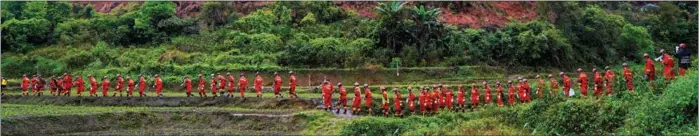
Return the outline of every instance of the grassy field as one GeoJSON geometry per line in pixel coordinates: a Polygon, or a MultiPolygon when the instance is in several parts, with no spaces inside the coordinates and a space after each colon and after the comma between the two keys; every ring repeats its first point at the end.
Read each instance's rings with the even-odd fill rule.
{"type": "Polygon", "coordinates": [[[165,111],[220,111],[229,112],[252,113],[283,114],[286,113],[291,113],[301,111],[296,109],[253,109],[233,107],[142,107],[120,106],[80,106],[58,105],[42,105],[20,104],[2,104],[2,116],[5,117],[28,116],[44,116],[75,115],[95,114],[102,113],[127,112],[142,112],[165,111]]]}

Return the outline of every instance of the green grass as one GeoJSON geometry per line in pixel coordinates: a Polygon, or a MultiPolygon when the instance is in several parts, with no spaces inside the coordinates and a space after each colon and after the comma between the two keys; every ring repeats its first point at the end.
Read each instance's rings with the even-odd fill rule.
{"type": "Polygon", "coordinates": [[[34,116],[57,115],[76,115],[93,114],[102,113],[125,112],[137,112],[160,111],[219,111],[242,112],[251,112],[274,113],[289,113],[297,111],[292,109],[286,110],[262,109],[250,109],[234,107],[137,107],[115,106],[68,106],[46,105],[37,105],[15,104],[2,104],[2,117],[29,116],[34,116]]]}

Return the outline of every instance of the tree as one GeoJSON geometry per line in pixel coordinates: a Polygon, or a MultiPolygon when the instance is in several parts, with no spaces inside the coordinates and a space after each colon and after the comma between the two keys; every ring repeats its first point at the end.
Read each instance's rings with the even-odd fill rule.
{"type": "Polygon", "coordinates": [[[392,49],[395,54],[398,50],[396,47],[399,43],[398,39],[401,37],[398,37],[399,33],[403,32],[399,26],[399,24],[403,18],[403,7],[406,3],[395,1],[390,4],[381,3],[375,8],[378,14],[380,22],[379,30],[379,34],[380,38],[379,40],[381,45],[386,45],[392,49]]]}
{"type": "Polygon", "coordinates": [[[216,26],[222,25],[227,23],[226,17],[225,14],[225,7],[222,3],[218,2],[205,2],[205,3],[201,5],[201,9],[199,18],[201,23],[205,26],[212,28],[216,26]]]}
{"type": "MultiPolygon", "coordinates": [[[[438,9],[433,9],[425,10],[424,6],[420,5],[422,6],[417,7],[417,6],[413,8],[413,19],[415,20],[417,28],[411,35],[412,37],[417,39],[418,53],[421,58],[425,52],[425,48],[427,48],[428,44],[437,42],[435,39],[441,36],[440,28],[442,29],[441,25],[436,18],[442,12],[438,9]]],[[[435,45],[437,44],[432,44],[435,45]]]]}
{"type": "Polygon", "coordinates": [[[619,37],[617,41],[618,50],[620,51],[620,56],[621,56],[629,60],[642,60],[642,53],[653,52],[653,46],[654,42],[653,42],[651,37],[646,28],[639,26],[635,26],[631,24],[627,24],[623,26],[623,31],[619,37]]]}

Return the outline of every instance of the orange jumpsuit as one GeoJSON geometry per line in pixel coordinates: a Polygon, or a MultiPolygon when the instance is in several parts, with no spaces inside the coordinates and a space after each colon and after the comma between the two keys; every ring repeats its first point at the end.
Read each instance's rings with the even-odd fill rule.
{"type": "Polygon", "coordinates": [[[211,90],[212,93],[214,97],[216,96],[217,92],[217,87],[218,89],[217,83],[218,85],[218,80],[214,77],[212,77],[211,80],[210,84],[211,90]]]}
{"type": "Polygon", "coordinates": [[[434,113],[439,113],[440,103],[440,101],[441,99],[439,90],[435,90],[433,93],[431,98],[432,102],[432,109],[434,113]]]}
{"type": "Polygon", "coordinates": [[[626,82],[627,89],[631,91],[635,90],[634,89],[633,82],[633,74],[629,68],[624,68],[623,73],[624,78],[626,82]]]}
{"type": "Polygon", "coordinates": [[[477,107],[479,102],[479,90],[474,86],[472,86],[471,93],[471,99],[473,108],[477,107]]]}
{"type": "Polygon", "coordinates": [[[614,81],[614,79],[615,73],[613,71],[609,70],[608,71],[604,73],[606,74],[604,76],[606,84],[605,83],[606,91],[606,95],[609,95],[613,93],[614,91],[612,89],[612,85],[614,81]]]}
{"type": "Polygon", "coordinates": [[[323,98],[325,107],[329,109],[332,103],[332,98],[331,100],[333,86],[332,85],[329,81],[328,84],[323,85],[321,88],[323,98]]]}
{"type": "Polygon", "coordinates": [[[218,75],[219,82],[217,83],[219,83],[219,87],[221,90],[221,92],[224,92],[224,90],[227,86],[226,87],[227,82],[226,78],[224,76],[220,75],[218,75]]]}
{"type": "Polygon", "coordinates": [[[497,94],[497,103],[499,107],[502,107],[504,105],[502,100],[503,90],[502,86],[498,85],[496,90],[497,94]]]}
{"type": "Polygon", "coordinates": [[[655,66],[653,60],[649,58],[646,58],[646,64],[644,70],[645,68],[646,75],[648,79],[648,80],[652,81],[655,80],[655,66]]]}
{"type": "Polygon", "coordinates": [[[572,85],[571,81],[568,76],[564,75],[563,78],[563,91],[565,95],[565,97],[569,97],[570,96],[569,93],[570,88],[571,90],[572,85]]]}
{"type": "Polygon", "coordinates": [[[514,92],[516,87],[515,86],[515,85],[510,83],[510,87],[508,89],[508,103],[511,105],[515,104],[515,96],[514,92]]]}
{"type": "Polygon", "coordinates": [[[531,102],[531,90],[530,86],[528,82],[523,82],[523,89],[525,93],[524,92],[524,97],[527,102],[531,102]]]}
{"type": "Polygon", "coordinates": [[[274,78],[274,83],[275,83],[273,87],[274,89],[274,93],[275,95],[279,95],[281,90],[282,78],[280,76],[276,75],[274,78]]]}
{"type": "Polygon", "coordinates": [[[666,53],[664,53],[662,58],[663,62],[662,62],[664,66],[663,73],[666,79],[674,79],[674,70],[673,72],[674,65],[674,61],[672,57],[666,53]]]}
{"type": "Polygon", "coordinates": [[[432,93],[430,93],[426,88],[425,93],[425,103],[424,105],[426,106],[426,110],[429,112],[430,111],[432,111],[433,105],[434,100],[433,99],[432,93]]]}
{"type": "Polygon", "coordinates": [[[582,71],[579,75],[578,79],[579,85],[580,83],[581,95],[585,96],[589,95],[587,94],[588,88],[588,76],[583,72],[582,71]]]}
{"type": "Polygon", "coordinates": [[[97,82],[95,78],[93,77],[92,77],[89,79],[91,87],[90,89],[90,93],[89,91],[90,96],[97,95],[96,92],[98,88],[99,87],[97,82]]]}
{"type": "Polygon", "coordinates": [[[289,95],[290,94],[295,94],[296,81],[296,77],[294,75],[290,75],[289,81],[290,81],[289,95]]]}
{"type": "Polygon", "coordinates": [[[75,84],[77,87],[77,95],[81,95],[81,94],[85,89],[84,85],[84,81],[82,77],[78,77],[76,80],[75,84]]]}
{"type": "Polygon", "coordinates": [[[418,99],[420,106],[419,104],[420,110],[421,112],[425,112],[427,109],[426,101],[426,97],[425,94],[426,94],[424,90],[421,90],[419,95],[418,99]]]}
{"type": "Polygon", "coordinates": [[[442,96],[442,91],[439,89],[435,89],[434,92],[435,96],[433,96],[435,100],[434,106],[436,106],[436,108],[440,108],[444,107],[444,98],[442,96]]]}
{"type": "Polygon", "coordinates": [[[49,87],[50,93],[54,95],[55,97],[55,92],[57,88],[56,84],[56,80],[54,79],[50,79],[49,83],[49,87]]]}
{"type": "Polygon", "coordinates": [[[139,77],[139,95],[141,96],[145,95],[145,92],[144,91],[146,86],[146,82],[144,78],[143,77],[139,77]]]}
{"type": "Polygon", "coordinates": [[[69,95],[71,91],[73,82],[72,80],[72,76],[69,74],[65,76],[63,82],[64,80],[64,86],[63,84],[64,90],[64,94],[69,95]]]}
{"type": "Polygon", "coordinates": [[[415,107],[414,103],[415,95],[411,92],[409,92],[407,102],[409,110],[414,112],[415,111],[415,107]]]}
{"type": "Polygon", "coordinates": [[[231,95],[232,96],[234,92],[235,88],[235,80],[234,76],[230,75],[228,77],[228,90],[227,88],[229,95],[231,95]]]}
{"type": "Polygon", "coordinates": [[[32,89],[32,93],[35,94],[37,93],[38,89],[38,81],[36,77],[34,77],[31,79],[31,83],[30,84],[32,85],[30,85],[32,89]]]}
{"type": "Polygon", "coordinates": [[[447,109],[451,110],[453,105],[453,96],[452,91],[450,88],[446,93],[446,98],[445,102],[446,100],[446,105],[447,109]]]}
{"type": "Polygon", "coordinates": [[[519,100],[521,102],[525,102],[526,100],[526,92],[523,84],[524,84],[523,82],[519,82],[518,84],[517,82],[516,88],[518,92],[519,100]]]}
{"type": "Polygon", "coordinates": [[[115,89],[116,92],[114,93],[118,92],[120,93],[122,92],[123,84],[124,86],[124,81],[122,77],[117,77],[117,81],[115,89]]]}
{"type": "Polygon", "coordinates": [[[202,95],[206,96],[205,87],[206,81],[207,80],[202,77],[204,76],[200,76],[199,79],[198,92],[200,96],[202,95]]]}
{"type": "Polygon", "coordinates": [[[102,83],[102,93],[104,97],[108,96],[108,90],[110,85],[110,81],[108,79],[104,79],[102,83]]]}
{"type": "Polygon", "coordinates": [[[402,97],[401,99],[401,94],[398,92],[396,92],[394,100],[394,109],[395,113],[399,114],[402,113],[401,101],[402,97]]]}
{"type": "Polygon", "coordinates": [[[135,81],[133,79],[129,79],[127,82],[128,87],[127,88],[127,95],[129,96],[133,96],[133,91],[135,87],[135,81]]]}
{"type": "Polygon", "coordinates": [[[539,96],[539,99],[542,99],[544,96],[543,91],[546,85],[545,86],[545,82],[544,80],[540,78],[540,79],[537,80],[537,89],[536,94],[540,95],[539,96]]]}
{"type": "Polygon", "coordinates": [[[347,92],[345,88],[343,87],[339,87],[340,99],[339,98],[340,102],[340,105],[342,105],[342,107],[345,107],[347,103],[347,92]]]}
{"type": "Polygon", "coordinates": [[[388,111],[389,105],[388,98],[389,100],[387,92],[383,91],[382,94],[382,96],[384,100],[382,102],[382,108],[386,111],[388,111]]]}
{"type": "Polygon", "coordinates": [[[459,88],[457,95],[457,104],[460,106],[464,106],[465,104],[465,90],[463,88],[459,88]]]}
{"type": "Polygon", "coordinates": [[[353,110],[357,110],[361,108],[361,89],[359,87],[355,87],[354,90],[355,97],[354,97],[352,105],[353,109],[353,110]]]}
{"type": "Polygon", "coordinates": [[[256,93],[258,96],[262,96],[261,90],[262,91],[263,78],[260,76],[256,76],[254,83],[254,88],[255,86],[256,93]]]}
{"type": "Polygon", "coordinates": [[[22,83],[21,86],[23,90],[23,95],[27,95],[28,93],[28,89],[30,85],[29,86],[30,82],[30,79],[26,77],[23,77],[22,83]]]}
{"type": "Polygon", "coordinates": [[[551,78],[550,81],[550,86],[551,90],[549,92],[552,96],[556,95],[560,95],[558,94],[557,94],[559,87],[558,82],[555,78],[551,78]]]}
{"type": "Polygon", "coordinates": [[[248,84],[248,83],[247,79],[243,76],[242,75],[239,79],[238,85],[239,83],[239,89],[241,97],[244,97],[245,89],[247,88],[248,84]]]}
{"type": "MultiPolygon", "coordinates": [[[[184,82],[186,93],[188,95],[192,94],[191,93],[192,84],[190,79],[185,79],[184,82]]],[[[130,87],[128,88],[131,88],[131,82],[132,82],[130,79],[129,84],[130,87]]],[[[131,93],[131,91],[128,92],[131,93]]]]}
{"type": "Polygon", "coordinates": [[[157,96],[160,96],[161,94],[161,92],[163,88],[162,81],[160,77],[156,77],[154,80],[155,86],[155,91],[157,96]]]}
{"type": "Polygon", "coordinates": [[[489,104],[491,101],[491,95],[490,91],[491,93],[491,88],[489,86],[485,86],[485,91],[484,89],[485,93],[485,104],[489,104]]]}
{"type": "Polygon", "coordinates": [[[365,91],[365,106],[370,109],[372,104],[372,94],[369,88],[366,88],[365,91]]]}
{"type": "Polygon", "coordinates": [[[599,72],[594,72],[593,74],[594,74],[593,78],[594,84],[594,86],[593,90],[595,97],[598,97],[603,91],[603,79],[599,72]]]}

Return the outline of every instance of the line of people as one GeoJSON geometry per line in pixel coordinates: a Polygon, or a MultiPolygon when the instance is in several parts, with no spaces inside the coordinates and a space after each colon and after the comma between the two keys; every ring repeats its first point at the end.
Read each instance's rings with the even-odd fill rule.
{"type": "MultiPolygon", "coordinates": [[[[84,91],[86,91],[85,82],[83,78],[78,75],[74,77],[69,73],[64,73],[63,76],[57,77],[50,77],[47,82],[40,74],[33,75],[30,80],[25,73],[23,76],[21,86],[23,90],[22,95],[25,96],[29,95],[30,90],[32,95],[37,96],[42,96],[47,85],[52,96],[71,96],[71,90],[75,87],[77,96],[81,96],[84,91]]],[[[139,88],[139,96],[147,96],[144,92],[147,86],[146,81],[142,74],[138,76],[138,84],[128,76],[125,80],[120,74],[116,74],[116,85],[114,88],[114,92],[112,96],[118,95],[123,96],[123,90],[126,86],[126,96],[133,96],[134,89],[139,88]],[[126,81],[127,86],[124,85],[126,81]]],[[[95,77],[91,75],[87,75],[90,86],[89,88],[89,96],[100,96],[96,93],[101,86],[102,90],[102,96],[107,98],[111,84],[110,79],[106,76],[104,76],[100,84],[95,77]]],[[[162,96],[163,82],[161,78],[155,73],[152,87],[154,88],[157,96],[162,96]]]]}
{"type": "MultiPolygon", "coordinates": [[[[235,80],[237,79],[227,72],[226,77],[220,74],[216,75],[215,74],[211,74],[209,85],[210,92],[212,93],[213,97],[217,97],[219,92],[221,96],[233,97],[236,89],[239,91],[240,97],[244,97],[245,92],[248,88],[249,83],[244,73],[240,73],[237,84],[235,80]],[[222,90],[227,89],[227,92],[222,90]],[[236,84],[239,87],[236,88],[236,84]]],[[[275,98],[283,98],[283,95],[281,93],[282,79],[278,72],[274,72],[274,78],[272,84],[274,92],[275,98]]],[[[264,82],[264,78],[257,71],[253,83],[254,88],[257,97],[262,97],[263,95],[262,91],[264,82]]],[[[289,96],[291,99],[299,97],[295,92],[297,83],[296,82],[296,78],[294,72],[290,70],[289,75],[289,96]]],[[[198,93],[200,97],[207,97],[206,87],[207,81],[203,74],[198,74],[198,93]]],[[[192,91],[192,80],[187,76],[185,76],[183,83],[179,86],[184,87],[187,97],[194,96],[191,91],[192,91]]]]}
{"type": "MultiPolygon", "coordinates": [[[[412,87],[407,87],[408,93],[407,97],[404,101],[398,88],[393,88],[394,96],[393,111],[394,109],[394,116],[403,116],[403,103],[407,104],[408,110],[414,113],[418,112],[416,109],[416,103],[419,107],[419,112],[424,114],[431,113],[438,113],[440,109],[454,111],[464,111],[467,107],[465,103],[467,95],[462,85],[457,85],[458,93],[454,97],[453,90],[446,85],[439,84],[431,87],[419,87],[419,93],[417,97],[414,93],[412,87]],[[419,101],[415,101],[416,97],[419,101]]],[[[600,71],[595,68],[592,69],[592,92],[597,99],[600,96],[608,96],[614,93],[613,84],[616,77],[615,72],[611,70],[607,65],[604,72],[600,71]]],[[[336,102],[336,112],[339,113],[341,109],[345,114],[348,108],[347,101],[347,92],[340,81],[337,85],[337,89],[333,89],[332,83],[326,78],[321,86],[321,91],[325,110],[332,111],[333,107],[332,97],[335,91],[339,92],[340,97],[338,102],[336,102]]],[[[527,103],[531,102],[531,98],[532,90],[527,79],[519,76],[514,85],[512,80],[507,82],[508,89],[507,90],[507,102],[511,105],[517,103],[515,97],[518,97],[518,101],[522,103],[527,103]]],[[[354,82],[354,96],[351,109],[354,113],[361,112],[363,108],[370,114],[373,114],[372,105],[373,97],[367,83],[360,89],[359,82],[354,82]],[[362,98],[361,90],[364,89],[364,97],[362,98]],[[364,100],[364,107],[360,103],[364,100]]],[[[547,88],[546,83],[542,76],[536,74],[536,91],[534,94],[544,99],[544,90],[549,89],[549,96],[555,96],[559,94],[559,83],[553,75],[549,74],[550,83],[547,88]]],[[[663,73],[666,83],[676,78],[673,71],[674,59],[664,50],[660,50],[662,56],[654,60],[662,62],[663,66],[663,73]]],[[[577,79],[577,85],[583,98],[589,97],[588,91],[590,79],[582,68],[578,68],[577,71],[579,75],[577,79]]],[[[656,79],[655,74],[655,66],[654,61],[650,58],[648,53],[644,53],[645,58],[644,77],[647,81],[653,81],[656,79]]],[[[629,68],[628,63],[623,63],[622,77],[629,93],[634,94],[633,72],[629,68]]],[[[562,80],[562,90],[564,97],[570,97],[574,93],[571,79],[564,72],[558,74],[562,80]]],[[[688,69],[690,60],[688,56],[692,53],[685,52],[688,50],[680,50],[676,56],[681,59],[679,70],[679,75],[684,76],[688,69]]],[[[471,101],[471,110],[476,109],[481,101],[479,88],[472,82],[470,91],[471,101]]],[[[390,99],[385,87],[381,86],[380,89],[382,93],[382,101],[380,105],[384,115],[388,116],[390,108],[390,99]]],[[[495,87],[496,89],[496,98],[497,106],[504,107],[503,98],[503,87],[498,80],[495,87]]],[[[485,98],[484,103],[488,104],[492,102],[491,88],[486,80],[482,84],[485,98]]],[[[687,46],[681,43],[680,48],[684,49],[687,46]]],[[[654,86],[651,82],[648,86],[652,87],[654,86]]]]}

